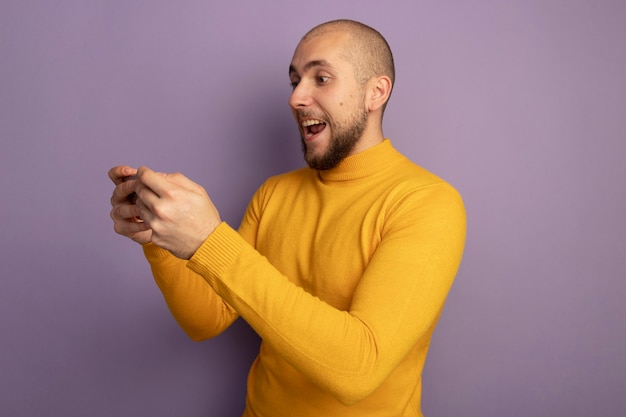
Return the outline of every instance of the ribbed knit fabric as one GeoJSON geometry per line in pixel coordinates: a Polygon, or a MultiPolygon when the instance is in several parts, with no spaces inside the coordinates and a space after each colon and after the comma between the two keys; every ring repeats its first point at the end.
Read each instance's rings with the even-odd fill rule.
{"type": "Polygon", "coordinates": [[[144,248],[158,284],[174,316],[192,338],[199,340],[219,334],[240,314],[262,338],[261,350],[249,374],[246,416],[270,417],[295,416],[421,416],[421,374],[433,331],[461,260],[465,238],[465,213],[461,197],[449,184],[406,159],[387,140],[363,152],[349,157],[333,170],[320,172],[306,168],[268,179],[253,196],[238,232],[223,222],[206,240],[189,262],[179,260],[151,244],[144,248]]]}

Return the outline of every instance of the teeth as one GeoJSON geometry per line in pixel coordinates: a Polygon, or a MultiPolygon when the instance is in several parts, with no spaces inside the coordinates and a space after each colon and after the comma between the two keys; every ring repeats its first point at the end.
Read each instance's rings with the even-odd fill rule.
{"type": "Polygon", "coordinates": [[[320,124],[325,123],[319,120],[306,120],[301,123],[302,127],[306,127],[318,124],[320,124]]]}

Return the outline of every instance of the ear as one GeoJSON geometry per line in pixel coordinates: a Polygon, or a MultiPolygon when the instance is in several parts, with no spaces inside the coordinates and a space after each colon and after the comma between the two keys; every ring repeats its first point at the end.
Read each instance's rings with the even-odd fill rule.
{"type": "Polygon", "coordinates": [[[392,83],[389,77],[384,75],[374,77],[367,82],[367,108],[369,112],[374,112],[384,107],[390,96],[392,88],[392,83]]]}

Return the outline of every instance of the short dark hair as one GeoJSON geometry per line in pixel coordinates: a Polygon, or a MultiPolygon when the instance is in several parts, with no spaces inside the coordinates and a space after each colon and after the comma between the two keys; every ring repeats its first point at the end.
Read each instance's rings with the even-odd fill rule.
{"type": "Polygon", "coordinates": [[[366,81],[374,76],[385,75],[389,77],[393,83],[395,80],[395,69],[393,57],[390,46],[385,39],[378,31],[367,25],[353,20],[343,19],[339,19],[320,24],[309,31],[302,39],[302,41],[327,33],[334,32],[344,32],[349,34],[350,38],[347,51],[359,72],[359,79],[366,81]]]}
{"type": "Polygon", "coordinates": [[[378,31],[367,25],[357,21],[346,19],[339,19],[323,23],[315,27],[305,34],[301,41],[302,42],[327,33],[338,32],[348,33],[349,37],[348,43],[344,51],[348,60],[354,64],[356,79],[363,84],[370,80],[372,77],[384,75],[389,77],[393,86],[395,79],[395,68],[393,56],[389,45],[386,40],[378,31]]]}

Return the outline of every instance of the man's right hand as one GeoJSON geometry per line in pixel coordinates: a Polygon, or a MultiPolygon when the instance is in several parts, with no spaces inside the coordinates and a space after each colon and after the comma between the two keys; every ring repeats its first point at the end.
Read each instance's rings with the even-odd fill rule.
{"type": "Polygon", "coordinates": [[[114,222],[114,229],[116,233],[125,236],[142,245],[151,242],[152,232],[148,225],[143,222],[139,217],[139,211],[132,198],[134,192],[136,180],[131,177],[137,173],[137,169],[127,166],[117,166],[110,169],[108,173],[109,177],[115,185],[111,200],[112,208],[110,214],[114,222]]]}

